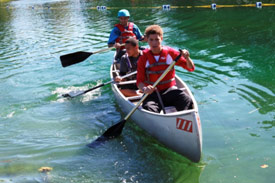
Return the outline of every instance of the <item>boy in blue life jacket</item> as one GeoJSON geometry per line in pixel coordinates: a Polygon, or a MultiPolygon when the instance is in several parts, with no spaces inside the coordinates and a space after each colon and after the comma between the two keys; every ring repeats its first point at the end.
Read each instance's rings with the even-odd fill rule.
{"type": "Polygon", "coordinates": [[[110,36],[108,42],[108,47],[110,47],[114,46],[117,50],[117,57],[115,58],[120,58],[125,52],[125,50],[122,50],[126,47],[120,45],[126,42],[126,40],[132,37],[139,40],[143,40],[144,37],[141,32],[137,25],[136,26],[133,22],[129,22],[130,14],[128,10],[124,9],[123,9],[118,12],[119,23],[115,25],[113,29],[110,34],[110,36]]]}

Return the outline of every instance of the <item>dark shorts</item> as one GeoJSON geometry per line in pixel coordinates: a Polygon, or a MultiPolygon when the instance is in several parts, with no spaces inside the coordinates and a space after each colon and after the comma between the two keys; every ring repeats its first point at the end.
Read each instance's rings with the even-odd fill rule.
{"type": "MultiPolygon", "coordinates": [[[[186,110],[194,108],[193,107],[193,102],[191,98],[186,94],[184,90],[179,89],[169,88],[168,90],[162,91],[159,92],[161,96],[162,102],[163,100],[164,107],[170,106],[174,106],[177,110],[178,111],[186,110]]],[[[159,113],[162,109],[159,99],[156,92],[155,92],[151,94],[144,100],[142,107],[147,110],[154,112],[159,113]]]]}

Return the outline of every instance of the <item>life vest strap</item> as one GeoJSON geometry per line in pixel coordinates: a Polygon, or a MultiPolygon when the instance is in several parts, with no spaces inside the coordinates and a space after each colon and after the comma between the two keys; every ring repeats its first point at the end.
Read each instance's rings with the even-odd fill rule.
{"type": "MultiPolygon", "coordinates": [[[[159,85],[166,84],[171,82],[175,80],[175,78],[172,78],[172,79],[164,81],[159,82],[158,86],[159,85]]],[[[152,85],[155,83],[150,81],[146,80],[148,81],[144,81],[148,84],[152,85]]]]}
{"type": "Polygon", "coordinates": [[[157,71],[146,71],[146,73],[147,75],[152,74],[161,74],[166,70],[159,70],[157,71]]]}
{"type": "Polygon", "coordinates": [[[165,62],[158,62],[151,64],[148,66],[147,67],[148,70],[149,68],[161,65],[169,65],[165,62]]]}

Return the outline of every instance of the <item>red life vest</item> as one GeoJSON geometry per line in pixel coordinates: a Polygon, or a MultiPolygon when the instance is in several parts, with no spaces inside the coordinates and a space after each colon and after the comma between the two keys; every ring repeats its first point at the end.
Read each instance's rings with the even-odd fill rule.
{"type": "MultiPolygon", "coordinates": [[[[166,63],[168,54],[169,54],[169,47],[163,47],[163,48],[160,54],[158,62],[156,61],[154,56],[152,52],[148,49],[143,51],[144,54],[149,62],[149,64],[146,68],[146,77],[145,84],[149,85],[153,85],[165,70],[168,68],[169,64],[166,63]]],[[[175,70],[173,67],[161,81],[157,86],[158,90],[164,90],[176,85],[175,76],[175,70]]]]}
{"type": "Polygon", "coordinates": [[[127,42],[125,41],[131,37],[137,38],[136,37],[136,36],[133,32],[133,27],[135,25],[131,22],[129,22],[128,25],[128,29],[124,29],[126,28],[124,26],[120,24],[116,24],[115,27],[116,27],[120,30],[121,34],[120,35],[116,40],[116,42],[121,44],[127,42]]]}

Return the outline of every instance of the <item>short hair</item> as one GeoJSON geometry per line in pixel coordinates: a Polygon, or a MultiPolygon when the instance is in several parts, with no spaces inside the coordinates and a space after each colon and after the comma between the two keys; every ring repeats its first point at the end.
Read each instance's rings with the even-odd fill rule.
{"type": "Polygon", "coordinates": [[[128,39],[127,39],[125,43],[126,44],[130,44],[134,47],[138,46],[139,42],[138,44],[138,40],[132,37],[128,39]]]}
{"type": "Polygon", "coordinates": [[[145,31],[145,35],[147,38],[152,34],[158,34],[159,36],[163,36],[163,32],[162,28],[158,25],[152,25],[148,27],[147,27],[145,31]]]}

